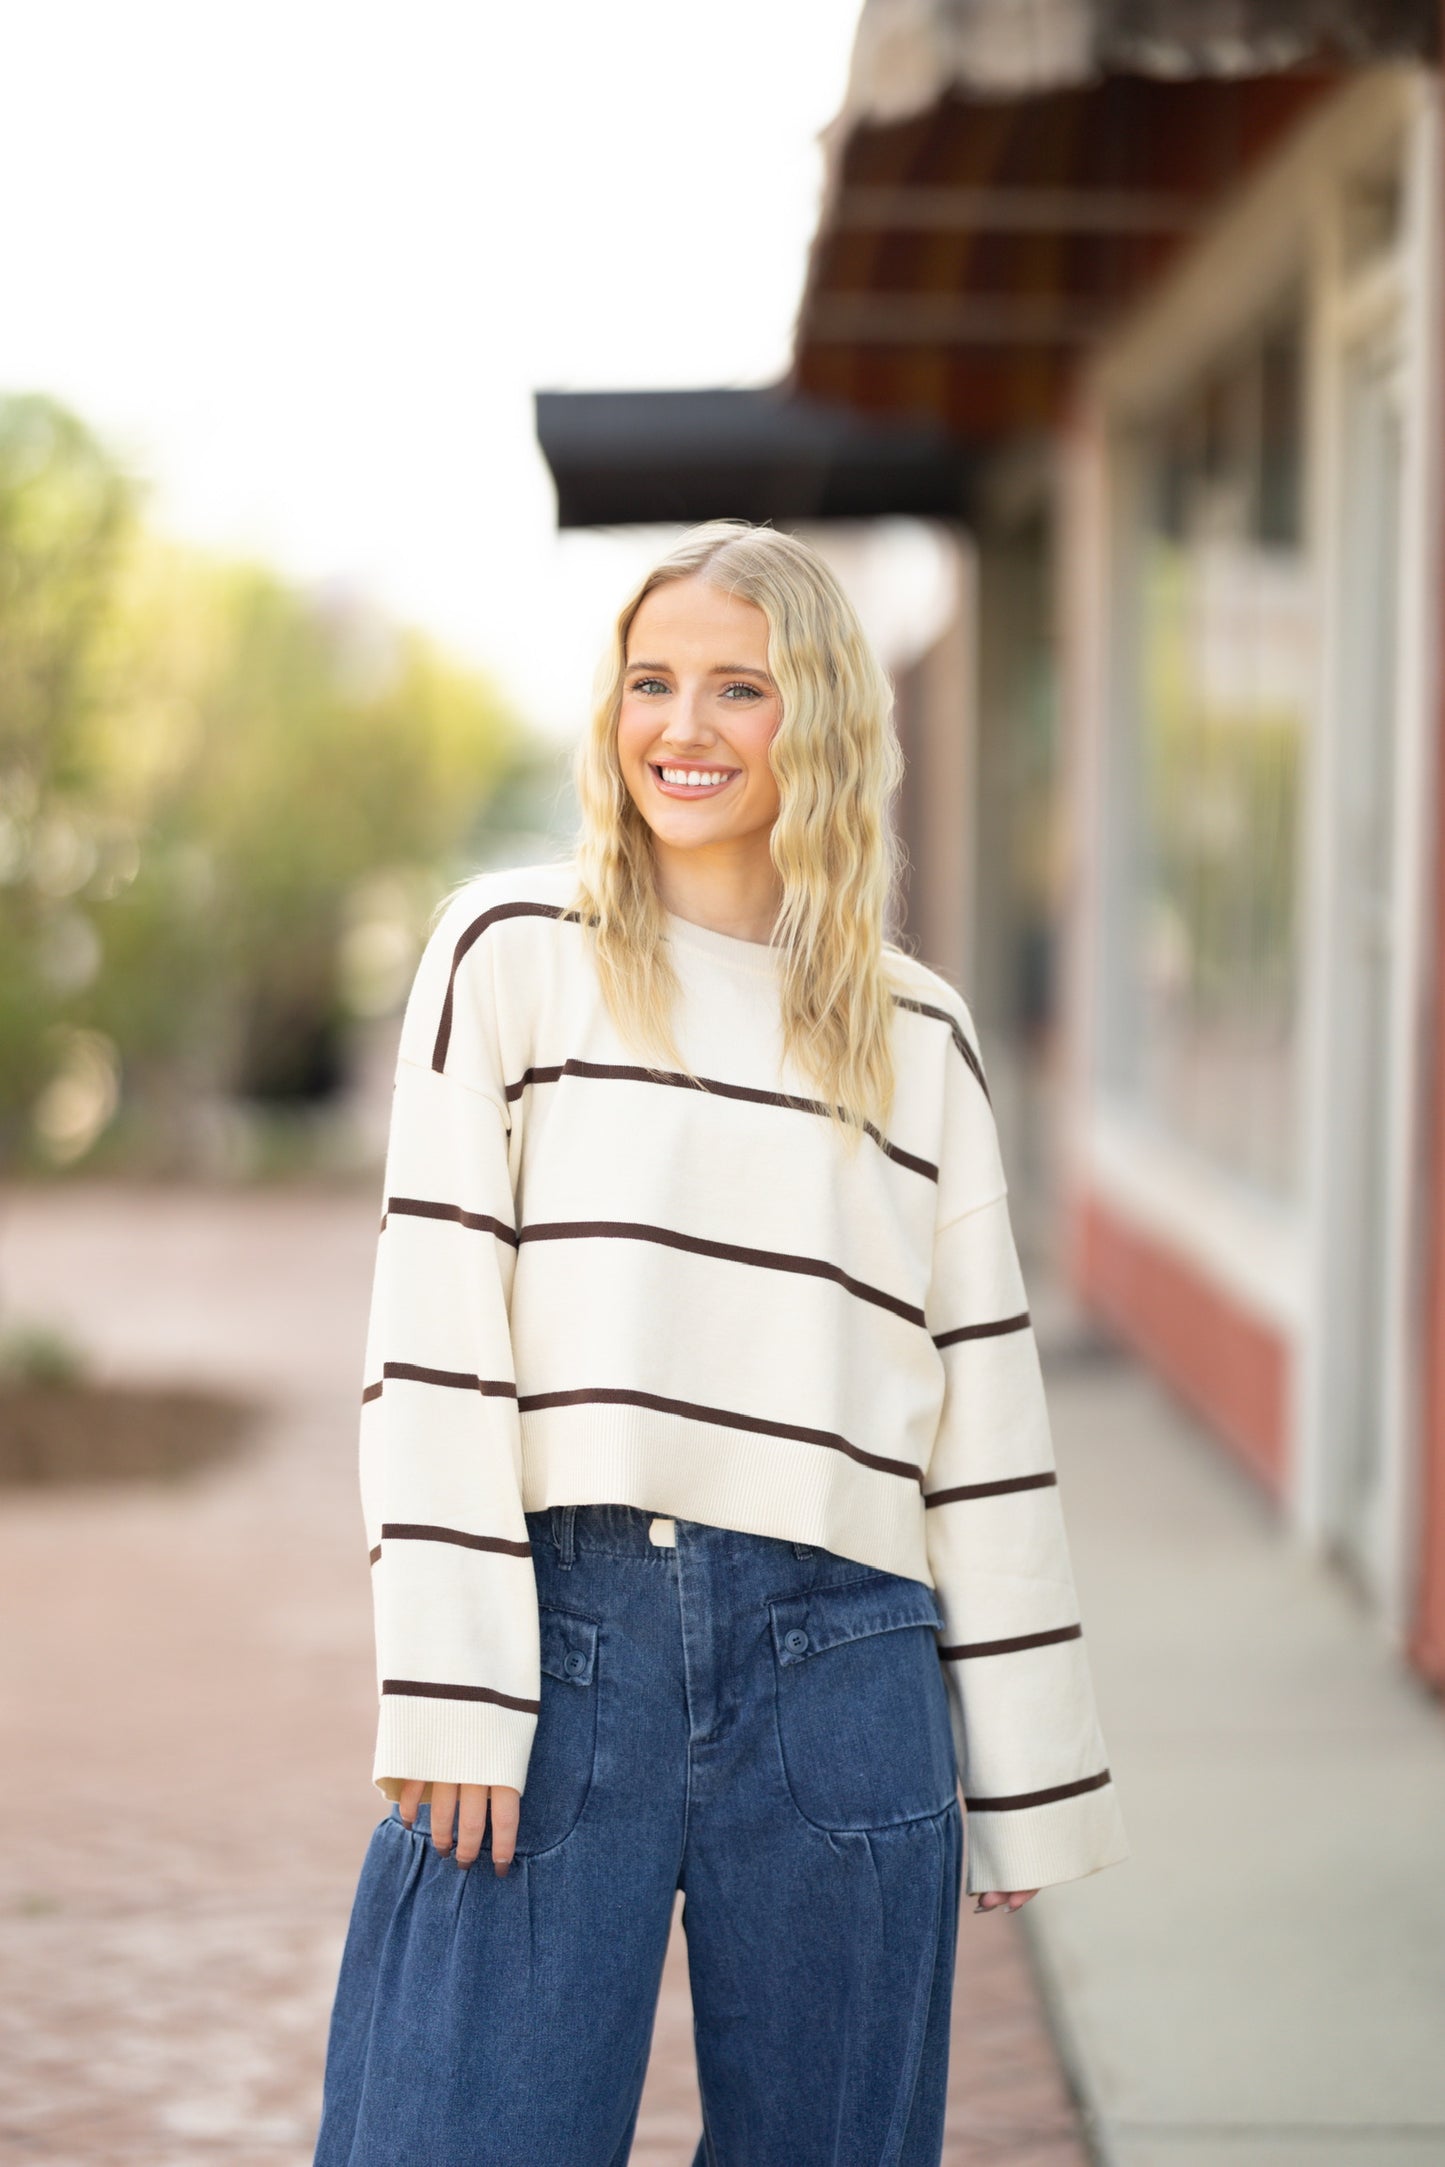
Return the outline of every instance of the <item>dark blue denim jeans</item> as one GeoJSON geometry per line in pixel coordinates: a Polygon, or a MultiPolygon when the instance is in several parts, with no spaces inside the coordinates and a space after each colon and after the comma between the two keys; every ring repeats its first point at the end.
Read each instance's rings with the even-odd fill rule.
{"type": "Polygon", "coordinates": [[[375,1827],[361,1869],[330,2023],[317,2167],[624,2167],[632,2145],[677,1889],[681,1889],[704,2127],[693,2167],[939,2167],[943,2138],[951,1995],[962,1877],[963,1820],[936,1632],[942,1621],[929,1587],[816,1548],[678,1518],[671,1547],[653,1542],[648,1511],[612,1504],[557,1507],[528,1515],[541,1616],[541,1707],[511,1873],[495,1875],[488,1841],[469,1869],[434,1849],[425,1805],[409,1829],[395,1807],[375,1827]]]}

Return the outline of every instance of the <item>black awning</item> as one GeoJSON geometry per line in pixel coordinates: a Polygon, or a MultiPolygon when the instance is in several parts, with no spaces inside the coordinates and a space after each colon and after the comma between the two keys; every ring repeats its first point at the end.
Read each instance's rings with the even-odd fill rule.
{"type": "Polygon", "coordinates": [[[969,447],[931,422],[868,421],[844,406],[787,394],[780,386],[763,388],[605,392],[538,391],[535,396],[537,436],[557,487],[559,528],[657,523],[692,524],[723,516],[778,524],[904,515],[964,518],[973,461],[969,447]]]}

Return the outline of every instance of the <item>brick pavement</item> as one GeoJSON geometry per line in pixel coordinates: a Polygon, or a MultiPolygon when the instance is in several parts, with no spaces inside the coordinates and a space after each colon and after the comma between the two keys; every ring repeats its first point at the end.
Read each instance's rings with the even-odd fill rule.
{"type": "MultiPolygon", "coordinates": [[[[368,1585],[355,1480],[355,1413],[375,1226],[373,1189],[206,1191],[80,1184],[11,1192],[0,1218],[0,1280],[24,1314],[72,1324],[112,1375],[230,1385],[265,1399],[269,1415],[243,1457],[182,1482],[7,1494],[0,1520],[0,1703],[10,1795],[0,1847],[0,1960],[13,1987],[0,2008],[0,2160],[62,2167],[310,2167],[330,1998],[358,1862],[382,1803],[368,1782],[374,1708],[368,1585]]],[[[1087,2153],[1038,2005],[1022,1922],[964,1913],[960,1935],[947,2167],[1081,2167],[1087,2153]]],[[[684,1943],[675,1924],[633,2161],[637,2167],[689,2167],[698,2124],[684,1943]]]]}

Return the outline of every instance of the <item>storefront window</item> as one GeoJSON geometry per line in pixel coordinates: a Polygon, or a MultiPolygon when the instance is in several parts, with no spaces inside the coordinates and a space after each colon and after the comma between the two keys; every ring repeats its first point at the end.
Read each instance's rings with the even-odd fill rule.
{"type": "Polygon", "coordinates": [[[1132,722],[1127,732],[1130,889],[1123,913],[1121,961],[1131,982],[1115,1011],[1122,1027],[1118,1080],[1160,1127],[1257,1188],[1286,1198],[1296,1190],[1298,1125],[1295,1074],[1299,952],[1297,916],[1302,768],[1317,623],[1302,530],[1302,356],[1298,311],[1293,309],[1212,370],[1144,434],[1132,602],[1132,722]]]}

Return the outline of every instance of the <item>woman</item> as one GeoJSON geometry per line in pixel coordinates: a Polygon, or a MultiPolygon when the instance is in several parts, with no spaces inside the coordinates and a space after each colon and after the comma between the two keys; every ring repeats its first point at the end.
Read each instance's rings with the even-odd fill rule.
{"type": "Polygon", "coordinates": [[[361,1482],[375,1601],[380,1717],[373,1781],[393,1804],[365,1854],[332,2016],[317,2167],[622,2167],[631,2145],[676,1892],[682,1895],[705,2129],[694,2167],[937,2167],[943,2140],[951,1979],[961,1886],[999,1910],[1129,1855],[1084,1656],[1037,1355],[1012,1238],[994,1120],[969,1008],[947,982],[883,938],[896,861],[886,814],[901,769],[886,680],[825,562],[786,534],[724,521],[692,531],[624,606],[577,771],[582,824],[574,860],[471,879],[442,906],[404,1016],[363,1391],[361,1482]]]}

